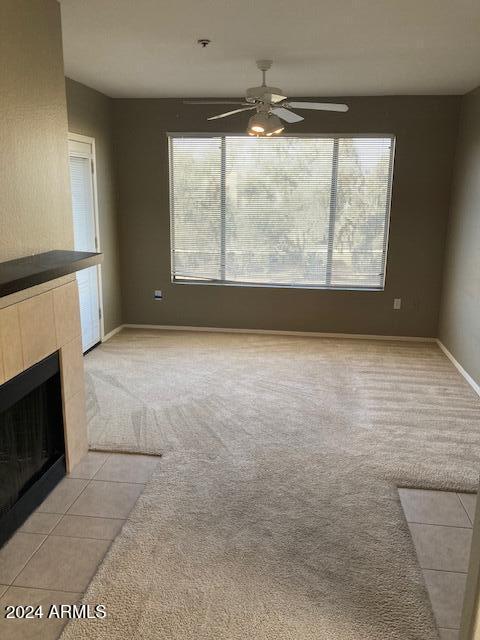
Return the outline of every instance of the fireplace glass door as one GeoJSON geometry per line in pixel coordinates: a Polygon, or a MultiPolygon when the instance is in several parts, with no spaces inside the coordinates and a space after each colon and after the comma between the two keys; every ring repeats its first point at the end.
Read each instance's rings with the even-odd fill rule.
{"type": "Polygon", "coordinates": [[[65,470],[64,458],[65,448],[64,443],[63,422],[58,354],[55,354],[35,365],[0,387],[0,543],[12,533],[45,496],[65,470]],[[45,481],[51,468],[58,468],[59,462],[61,469],[57,469],[55,481],[45,481]]]}

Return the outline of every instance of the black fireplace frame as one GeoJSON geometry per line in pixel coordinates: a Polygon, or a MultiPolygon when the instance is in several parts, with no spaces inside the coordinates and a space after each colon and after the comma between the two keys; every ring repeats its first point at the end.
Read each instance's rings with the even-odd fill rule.
{"type": "MultiPolygon", "coordinates": [[[[62,452],[55,461],[37,477],[33,478],[22,494],[9,511],[0,517],[0,546],[3,545],[41,503],[66,474],[65,451],[65,445],[62,452]]],[[[0,414],[20,400],[36,387],[47,381],[56,375],[60,376],[59,354],[56,352],[0,386],[0,414]]],[[[62,417],[62,430],[63,428],[63,415],[62,417]]]]}

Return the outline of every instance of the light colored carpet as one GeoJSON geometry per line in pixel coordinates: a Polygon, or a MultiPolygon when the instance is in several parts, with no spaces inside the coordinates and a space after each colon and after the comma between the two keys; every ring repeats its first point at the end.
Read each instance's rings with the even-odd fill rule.
{"type": "Polygon", "coordinates": [[[396,485],[476,490],[480,457],[480,402],[435,344],[202,333],[125,331],[87,356],[91,444],[94,448],[164,453],[156,472],[87,591],[86,602],[107,604],[107,621],[72,621],[63,633],[64,640],[150,640],[161,638],[176,640],[258,640],[437,640],[430,606],[396,490],[396,485]]]}

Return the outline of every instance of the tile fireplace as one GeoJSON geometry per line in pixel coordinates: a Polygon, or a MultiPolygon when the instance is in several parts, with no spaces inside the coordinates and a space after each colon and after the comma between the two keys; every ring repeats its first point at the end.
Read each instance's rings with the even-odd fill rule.
{"type": "Polygon", "coordinates": [[[101,254],[81,254],[77,252],[50,252],[45,254],[0,264],[0,546],[13,534],[66,473],[72,469],[88,450],[87,437],[83,360],[78,292],[74,271],[91,266],[93,260],[100,261],[101,254]]]}

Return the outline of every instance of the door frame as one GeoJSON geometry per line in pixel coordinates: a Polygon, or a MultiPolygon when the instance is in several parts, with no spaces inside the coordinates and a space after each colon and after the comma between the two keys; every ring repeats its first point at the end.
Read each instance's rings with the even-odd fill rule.
{"type": "MultiPolygon", "coordinates": [[[[69,131],[68,134],[68,141],[85,143],[91,146],[92,185],[94,222],[95,228],[96,244],[95,248],[97,252],[101,252],[101,241],[99,223],[98,191],[97,186],[97,172],[96,153],[95,138],[81,134],[69,131]]],[[[100,342],[103,342],[105,336],[104,323],[103,289],[102,286],[102,264],[97,264],[97,277],[98,299],[100,314],[100,342]]],[[[70,153],[68,149],[68,157],[70,153]]]]}

